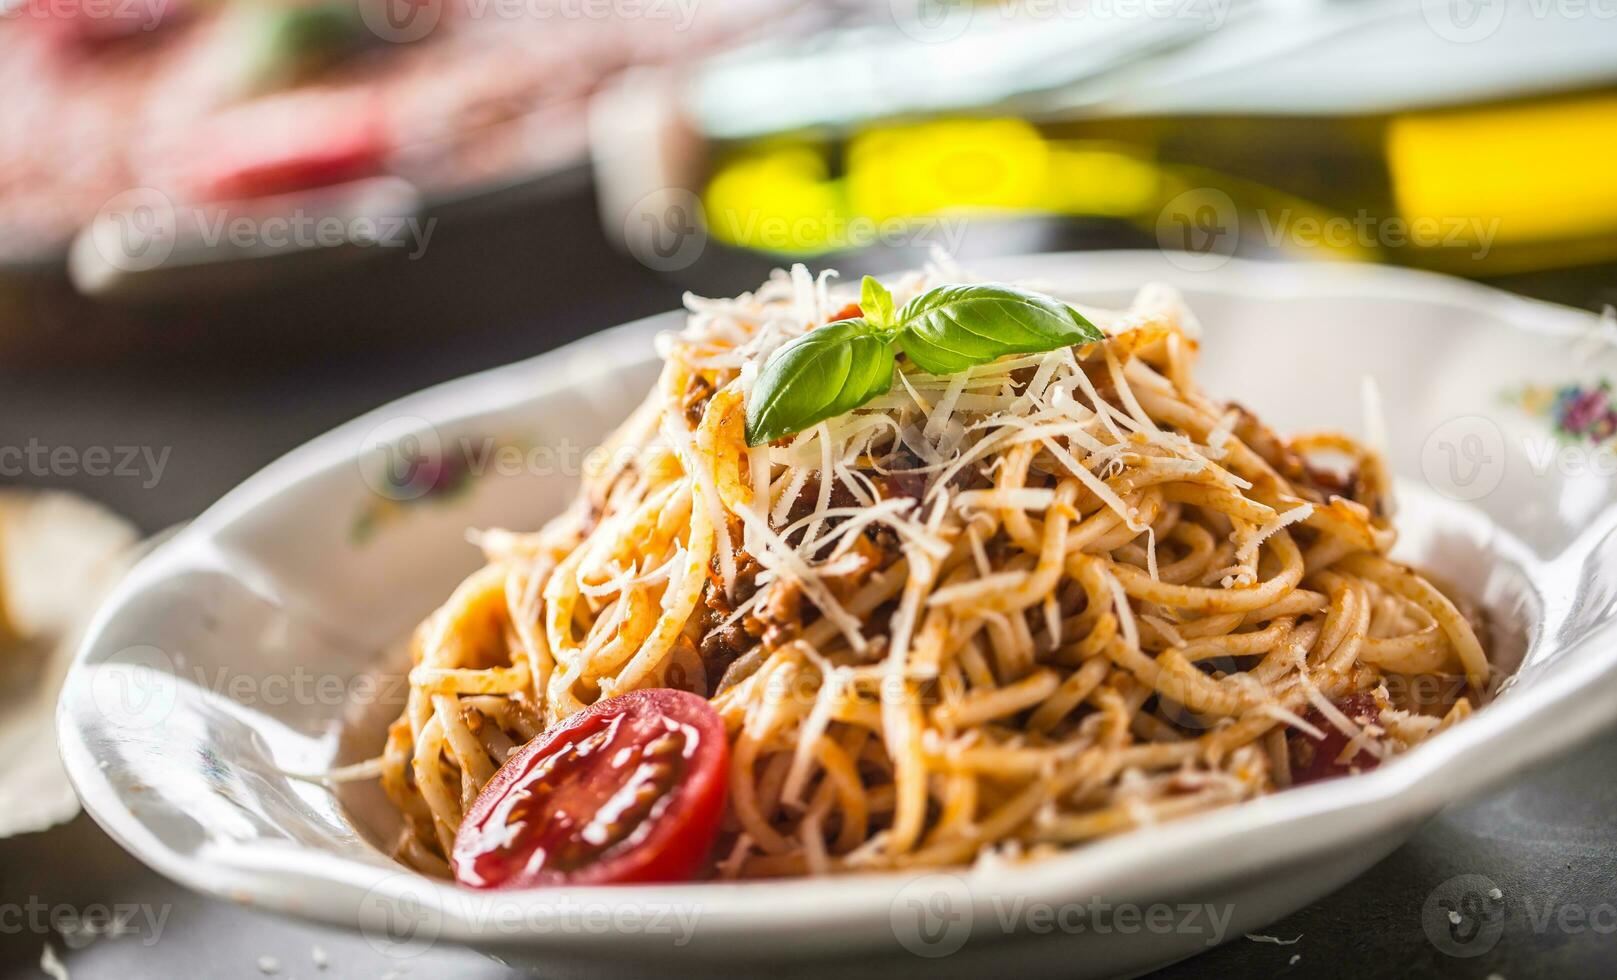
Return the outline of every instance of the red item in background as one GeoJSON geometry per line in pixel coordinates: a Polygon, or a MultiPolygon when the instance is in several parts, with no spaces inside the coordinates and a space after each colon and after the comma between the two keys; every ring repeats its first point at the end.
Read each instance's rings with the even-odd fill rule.
{"type": "Polygon", "coordinates": [[[374,176],[387,170],[392,147],[383,115],[371,101],[314,92],[261,99],[212,118],[192,140],[193,147],[182,165],[182,185],[199,200],[209,201],[241,200],[305,191],[374,176]]]}
{"type": "Polygon", "coordinates": [[[154,32],[161,26],[179,21],[186,11],[185,4],[178,0],[30,0],[11,14],[11,18],[29,24],[65,53],[92,54],[104,45],[154,32]]]}

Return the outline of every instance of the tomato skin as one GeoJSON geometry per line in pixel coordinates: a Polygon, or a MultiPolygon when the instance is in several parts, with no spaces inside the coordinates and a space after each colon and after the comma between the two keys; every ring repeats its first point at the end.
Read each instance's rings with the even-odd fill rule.
{"type": "MultiPolygon", "coordinates": [[[[1323,741],[1295,729],[1287,734],[1293,785],[1300,785],[1373,769],[1379,764],[1381,759],[1361,747],[1349,760],[1339,763],[1335,760],[1347,746],[1349,739],[1316,708],[1310,708],[1303,718],[1325,734],[1323,741]]],[[[1361,727],[1378,722],[1380,709],[1375,697],[1368,693],[1359,693],[1339,700],[1334,703],[1348,718],[1361,727]]]]}
{"type": "Polygon", "coordinates": [[[480,889],[689,881],[706,865],[726,803],[729,749],[723,722],[704,697],[669,689],[641,690],[597,703],[542,734],[512,756],[483,789],[465,815],[450,858],[457,882],[480,889]],[[649,812],[627,836],[570,865],[567,856],[588,847],[574,831],[597,812],[592,805],[627,785],[627,780],[644,771],[652,756],[644,751],[659,732],[678,740],[681,762],[670,788],[656,796],[649,812]],[[628,772],[622,758],[635,762],[635,772],[628,772]]]}
{"type": "Polygon", "coordinates": [[[862,317],[863,313],[861,306],[857,303],[850,303],[835,314],[831,318],[828,322],[835,322],[862,317]]]}

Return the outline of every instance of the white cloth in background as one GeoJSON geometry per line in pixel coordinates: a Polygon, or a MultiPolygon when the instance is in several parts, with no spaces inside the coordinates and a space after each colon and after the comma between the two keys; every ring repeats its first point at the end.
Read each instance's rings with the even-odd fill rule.
{"type": "Polygon", "coordinates": [[[95,609],[132,561],[139,535],[129,523],[93,503],[65,492],[0,491],[0,837],[44,830],[75,817],[80,807],[63,769],[57,747],[54,722],[57,697],[79,641],[95,609]]]}

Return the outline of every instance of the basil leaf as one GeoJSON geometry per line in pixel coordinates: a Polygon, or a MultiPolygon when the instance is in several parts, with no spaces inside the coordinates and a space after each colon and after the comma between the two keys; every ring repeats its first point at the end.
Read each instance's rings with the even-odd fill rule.
{"type": "Polygon", "coordinates": [[[1066,304],[1045,295],[998,284],[940,285],[909,301],[897,316],[902,328],[896,339],[908,358],[923,370],[934,375],[952,374],[1009,354],[1041,352],[1104,339],[1101,331],[1066,304]]]}
{"type": "Polygon", "coordinates": [[[868,275],[862,279],[860,307],[866,320],[878,328],[886,328],[895,324],[893,296],[879,281],[868,275]]]}
{"type": "Polygon", "coordinates": [[[867,320],[853,319],[833,323],[817,328],[778,349],[768,360],[749,399],[745,429],[746,444],[756,446],[803,430],[851,410],[890,390],[896,358],[888,340],[875,334],[867,320]]]}
{"type": "Polygon", "coordinates": [[[892,296],[880,283],[868,276],[862,281],[860,309],[865,316],[824,325],[781,347],[766,362],[748,403],[745,434],[748,445],[767,443],[855,409],[890,390],[895,366],[894,342],[921,369],[935,375],[955,373],[1009,354],[1041,352],[1105,339],[1101,331],[1066,304],[1050,297],[1000,284],[939,286],[912,300],[895,315],[892,296]]]}

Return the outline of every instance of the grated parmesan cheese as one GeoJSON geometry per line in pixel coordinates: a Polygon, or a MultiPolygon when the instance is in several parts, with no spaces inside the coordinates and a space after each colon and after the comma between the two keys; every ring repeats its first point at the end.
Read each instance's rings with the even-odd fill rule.
{"type": "Polygon", "coordinates": [[[45,943],[42,950],[39,963],[41,971],[52,980],[70,980],[70,973],[50,943],[45,943]]]}

